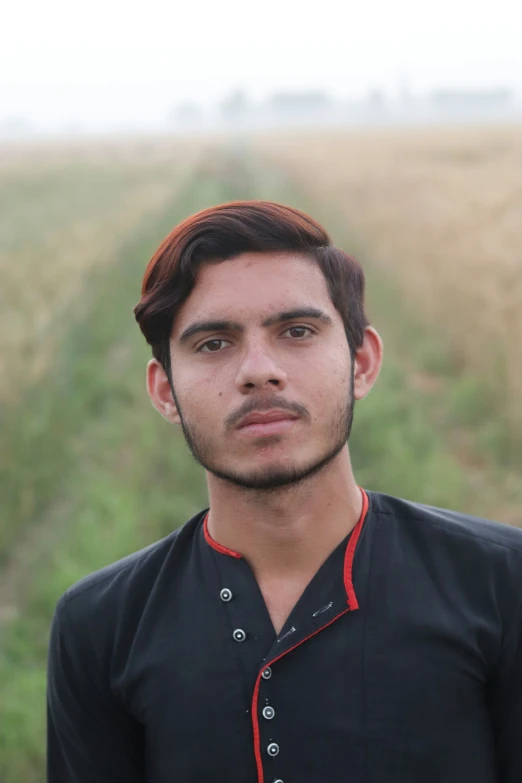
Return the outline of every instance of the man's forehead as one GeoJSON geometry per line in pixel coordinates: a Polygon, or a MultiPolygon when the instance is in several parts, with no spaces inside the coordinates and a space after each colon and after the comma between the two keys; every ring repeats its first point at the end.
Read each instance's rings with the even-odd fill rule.
{"type": "Polygon", "coordinates": [[[325,305],[329,295],[326,280],[321,270],[315,263],[299,256],[289,257],[281,264],[276,255],[250,262],[250,256],[245,255],[239,258],[213,264],[205,264],[196,278],[194,288],[186,301],[198,306],[204,301],[207,306],[210,299],[218,308],[226,304],[239,305],[244,303],[264,309],[273,306],[275,302],[281,307],[298,305],[302,304],[302,299],[313,299],[325,305]]]}
{"type": "Polygon", "coordinates": [[[277,277],[280,281],[289,278],[295,278],[296,268],[299,268],[301,277],[311,279],[324,277],[316,262],[309,257],[302,254],[288,252],[250,253],[241,254],[230,259],[210,263],[205,261],[197,271],[195,288],[213,282],[219,284],[220,280],[232,278],[246,281],[250,278],[260,279],[277,277]]]}
{"type": "Polygon", "coordinates": [[[246,320],[262,320],[281,311],[315,307],[331,312],[335,309],[331,301],[326,282],[320,269],[301,256],[289,257],[290,265],[279,265],[275,256],[257,264],[255,268],[250,266],[250,256],[256,254],[244,254],[236,265],[236,259],[203,265],[196,279],[194,287],[178,312],[176,320],[179,329],[184,323],[196,319],[242,318],[246,320]],[[296,275],[296,264],[306,264],[301,267],[296,275]],[[220,268],[225,270],[225,274],[220,274],[220,268]]]}

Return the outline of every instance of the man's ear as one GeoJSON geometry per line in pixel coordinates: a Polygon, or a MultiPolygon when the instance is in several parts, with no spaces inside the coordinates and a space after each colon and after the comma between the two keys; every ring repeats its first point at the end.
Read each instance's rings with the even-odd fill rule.
{"type": "Polygon", "coordinates": [[[151,359],[147,366],[147,390],[150,398],[154,406],[162,416],[170,422],[176,424],[180,424],[181,420],[172,394],[172,390],[166,373],[162,365],[155,359],[151,359]]]}
{"type": "Polygon", "coordinates": [[[354,399],[360,400],[367,396],[374,384],[378,376],[381,367],[383,354],[383,345],[380,337],[376,330],[372,327],[368,326],[365,331],[362,345],[357,350],[354,361],[354,399]]]}

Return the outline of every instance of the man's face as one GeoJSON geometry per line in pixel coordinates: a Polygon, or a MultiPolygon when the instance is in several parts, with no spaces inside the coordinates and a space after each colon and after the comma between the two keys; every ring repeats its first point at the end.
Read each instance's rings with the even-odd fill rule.
{"type": "Polygon", "coordinates": [[[345,446],[350,431],[353,408],[352,362],[342,320],[330,299],[326,282],[319,267],[307,258],[291,253],[245,253],[235,259],[201,267],[194,290],[177,314],[171,340],[171,364],[176,407],[168,418],[181,424],[188,445],[195,459],[209,472],[236,485],[253,489],[269,489],[301,481],[333,460],[345,446]],[[278,407],[295,418],[265,431],[258,427],[241,427],[241,419],[254,411],[265,411],[278,407]],[[183,334],[197,322],[230,322],[226,327],[208,327],[181,340],[183,334]],[[306,315],[280,316],[297,310],[316,311],[306,315]]]}

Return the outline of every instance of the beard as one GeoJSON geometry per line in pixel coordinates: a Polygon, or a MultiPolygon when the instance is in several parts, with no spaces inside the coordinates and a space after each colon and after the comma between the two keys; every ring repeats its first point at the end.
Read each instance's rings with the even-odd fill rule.
{"type": "Polygon", "coordinates": [[[355,400],[353,395],[354,379],[354,371],[352,364],[349,393],[347,399],[339,405],[330,423],[329,430],[329,445],[325,452],[318,456],[307,465],[301,466],[294,463],[268,466],[247,473],[220,469],[213,461],[211,444],[194,425],[187,421],[182,412],[172,384],[171,387],[173,396],[180,418],[183,434],[188,447],[195,461],[214,476],[235,486],[250,490],[273,490],[298,484],[318,473],[336,458],[345,446],[349,439],[352,427],[355,400]]]}

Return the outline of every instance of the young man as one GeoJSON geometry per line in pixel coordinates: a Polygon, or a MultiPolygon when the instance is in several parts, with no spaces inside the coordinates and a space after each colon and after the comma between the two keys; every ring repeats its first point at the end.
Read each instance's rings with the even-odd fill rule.
{"type": "Polygon", "coordinates": [[[352,473],[348,446],[354,402],[366,396],[377,378],[382,358],[381,340],[364,315],[364,274],[356,261],[334,246],[321,226],[297,210],[267,202],[244,202],[213,207],[182,222],[164,241],[147,267],[136,317],[154,355],[147,370],[148,394],[163,417],[180,426],[193,456],[206,472],[210,505],[164,539],[79,581],[59,601],[53,622],[48,671],[48,783],[406,783],[520,783],[522,779],[522,530],[360,489],[352,473]]]}

